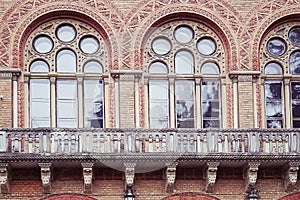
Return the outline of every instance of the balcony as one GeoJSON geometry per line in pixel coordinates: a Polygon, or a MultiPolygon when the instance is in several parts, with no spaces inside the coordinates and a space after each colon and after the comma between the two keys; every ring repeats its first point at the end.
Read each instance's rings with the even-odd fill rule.
{"type": "Polygon", "coordinates": [[[194,158],[198,159],[213,158],[233,159],[240,158],[250,159],[254,157],[264,159],[299,159],[300,147],[299,129],[228,129],[224,130],[214,129],[167,129],[161,130],[141,129],[44,129],[0,129],[0,159],[5,159],[9,158],[22,159],[25,155],[33,158],[38,155],[50,158],[62,156],[75,158],[90,155],[98,156],[100,160],[102,158],[109,159],[139,157],[146,159],[150,155],[152,158],[164,156],[166,159],[173,156],[194,158]]]}

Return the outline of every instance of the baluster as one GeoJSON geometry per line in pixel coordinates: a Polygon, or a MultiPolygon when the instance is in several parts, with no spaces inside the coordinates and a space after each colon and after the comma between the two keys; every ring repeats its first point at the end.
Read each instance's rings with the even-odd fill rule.
{"type": "Polygon", "coordinates": [[[201,152],[207,153],[208,151],[208,143],[207,134],[204,134],[203,139],[203,146],[202,144],[203,151],[201,152]]]}
{"type": "Polygon", "coordinates": [[[217,141],[218,145],[217,143],[217,151],[221,153],[222,152],[224,152],[223,148],[222,145],[223,147],[222,140],[222,135],[218,135],[217,139],[218,137],[217,141]]]}
{"type": "Polygon", "coordinates": [[[278,135],[277,144],[278,151],[279,153],[283,153],[283,142],[282,135],[278,135]]]}
{"type": "Polygon", "coordinates": [[[106,135],[102,134],[98,137],[101,137],[99,139],[100,147],[99,152],[102,153],[106,153],[105,150],[105,136],[106,135]]]}
{"type": "Polygon", "coordinates": [[[157,152],[160,152],[160,139],[159,135],[156,135],[155,138],[155,150],[153,151],[157,152]]]}
{"type": "Polygon", "coordinates": [[[162,145],[161,152],[167,152],[167,137],[164,133],[162,136],[162,145]]]}
{"type": "Polygon", "coordinates": [[[76,142],[77,144],[76,139],[76,134],[72,134],[71,137],[71,152],[73,153],[77,152],[76,145],[77,147],[76,142]]]}
{"type": "Polygon", "coordinates": [[[229,151],[229,144],[230,142],[228,140],[228,134],[226,134],[223,136],[224,138],[223,142],[224,140],[224,153],[228,153],[229,151]]]}
{"type": "Polygon", "coordinates": [[[146,139],[146,152],[153,152],[154,148],[153,141],[153,136],[152,135],[148,135],[146,139]]]}
{"type": "Polygon", "coordinates": [[[28,142],[29,144],[28,132],[25,133],[24,144],[24,153],[29,153],[29,146],[28,142]]]}
{"type": "Polygon", "coordinates": [[[285,134],[284,141],[284,152],[287,153],[289,152],[289,135],[287,134],[285,134]]]}
{"type": "Polygon", "coordinates": [[[175,146],[174,141],[174,134],[170,132],[167,134],[167,136],[166,151],[170,152],[174,152],[175,147],[174,144],[175,146]]]}

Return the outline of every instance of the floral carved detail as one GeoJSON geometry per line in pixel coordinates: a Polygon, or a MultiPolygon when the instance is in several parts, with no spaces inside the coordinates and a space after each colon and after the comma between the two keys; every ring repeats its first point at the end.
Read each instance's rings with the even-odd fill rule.
{"type": "Polygon", "coordinates": [[[39,163],[39,165],[41,169],[41,176],[43,188],[43,192],[46,194],[52,193],[51,192],[51,165],[53,164],[49,163],[39,163]]]}
{"type": "Polygon", "coordinates": [[[84,193],[88,194],[92,193],[92,186],[93,170],[93,163],[82,163],[83,171],[84,185],[83,189],[84,193]]]}
{"type": "Polygon", "coordinates": [[[220,162],[208,162],[206,167],[205,174],[205,178],[206,182],[205,187],[205,191],[208,193],[212,193],[214,189],[215,184],[217,177],[217,172],[218,164],[219,166],[220,162]]]}
{"type": "Polygon", "coordinates": [[[171,192],[171,193],[173,192],[175,188],[174,187],[176,176],[176,168],[178,164],[179,163],[170,163],[166,164],[166,185],[165,190],[167,193],[171,192]]]}
{"type": "Polygon", "coordinates": [[[9,193],[9,187],[8,170],[8,164],[4,163],[0,164],[0,192],[1,194],[5,194],[9,193]]]}
{"type": "Polygon", "coordinates": [[[288,192],[292,192],[295,188],[296,182],[297,184],[298,172],[300,164],[299,162],[289,162],[284,168],[285,173],[284,174],[284,181],[285,191],[288,192]]]}
{"type": "Polygon", "coordinates": [[[127,186],[131,186],[129,187],[133,186],[135,173],[135,169],[136,163],[124,163],[125,171],[125,189],[127,186]]]}
{"type": "Polygon", "coordinates": [[[248,162],[244,169],[245,188],[245,191],[247,191],[247,190],[255,185],[257,180],[257,176],[258,168],[260,164],[260,162],[248,162]]]}

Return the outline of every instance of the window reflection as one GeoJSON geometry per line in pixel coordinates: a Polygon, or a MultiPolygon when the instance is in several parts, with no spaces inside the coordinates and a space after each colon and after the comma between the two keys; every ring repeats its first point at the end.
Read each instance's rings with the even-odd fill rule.
{"type": "Polygon", "coordinates": [[[296,51],[292,53],[290,57],[290,69],[292,74],[300,74],[300,51],[296,51]]]}
{"type": "Polygon", "coordinates": [[[175,56],[175,70],[177,74],[190,74],[194,73],[194,60],[193,56],[190,52],[186,51],[179,51],[175,56]]]}
{"type": "Polygon", "coordinates": [[[292,82],[291,86],[292,100],[292,108],[293,124],[293,128],[300,128],[300,83],[298,82],[292,82]]]}
{"type": "Polygon", "coordinates": [[[76,71],[76,56],[74,52],[70,50],[66,49],[61,51],[60,51],[57,56],[57,72],[66,73],[75,73],[76,71]]]}

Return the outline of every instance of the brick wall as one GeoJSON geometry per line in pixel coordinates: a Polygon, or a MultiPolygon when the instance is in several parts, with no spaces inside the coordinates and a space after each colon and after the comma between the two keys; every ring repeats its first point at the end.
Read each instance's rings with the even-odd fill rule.
{"type": "Polygon", "coordinates": [[[12,82],[10,78],[8,78],[4,79],[0,77],[0,95],[3,95],[3,99],[1,100],[0,98],[0,109],[1,113],[0,118],[0,127],[12,127],[12,82]]]}

